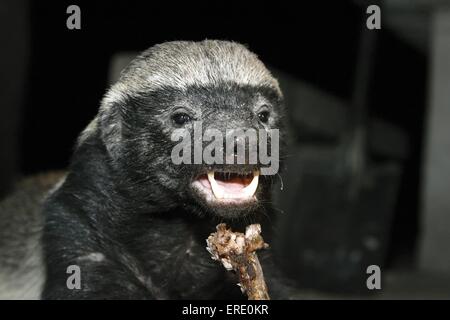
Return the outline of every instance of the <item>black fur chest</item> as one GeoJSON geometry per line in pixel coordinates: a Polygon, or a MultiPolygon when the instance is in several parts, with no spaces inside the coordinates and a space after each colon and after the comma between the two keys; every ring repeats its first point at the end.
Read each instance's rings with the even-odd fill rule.
{"type": "Polygon", "coordinates": [[[209,223],[187,221],[181,218],[153,218],[149,224],[146,230],[142,230],[140,235],[132,245],[133,254],[141,264],[145,279],[146,285],[154,296],[165,299],[202,299],[233,296],[237,298],[242,297],[235,276],[227,271],[217,262],[212,260],[206,249],[206,239],[210,233],[214,231],[214,226],[209,223]]]}

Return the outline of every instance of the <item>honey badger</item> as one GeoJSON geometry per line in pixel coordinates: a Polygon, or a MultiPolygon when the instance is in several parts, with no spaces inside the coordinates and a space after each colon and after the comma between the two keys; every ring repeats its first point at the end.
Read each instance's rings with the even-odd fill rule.
{"type": "Polygon", "coordinates": [[[223,221],[239,227],[249,222],[262,222],[264,237],[272,226],[264,224],[264,217],[270,215],[270,187],[273,177],[259,175],[260,164],[221,165],[189,164],[175,165],[171,159],[171,151],[177,142],[170,138],[174,130],[181,128],[192,130],[193,121],[202,121],[203,125],[223,131],[228,128],[283,129],[283,97],[277,81],[258,58],[244,46],[235,42],[206,40],[201,42],[169,42],[153,46],[141,54],[125,68],[116,84],[111,87],[102,100],[98,115],[80,135],[67,175],[48,197],[43,207],[44,225],[42,239],[46,276],[41,297],[47,299],[157,299],[242,297],[235,280],[218,264],[211,259],[205,248],[205,240],[217,223],[223,221]],[[81,273],[81,289],[67,288],[67,267],[77,265],[81,273]],[[249,194],[233,197],[250,184],[253,188],[249,194]]]}

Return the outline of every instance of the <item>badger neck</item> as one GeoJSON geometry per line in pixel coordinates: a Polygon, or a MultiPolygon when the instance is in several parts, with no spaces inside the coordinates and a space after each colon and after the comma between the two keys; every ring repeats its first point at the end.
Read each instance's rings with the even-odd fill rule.
{"type": "Polygon", "coordinates": [[[72,157],[67,178],[63,186],[67,192],[76,192],[76,197],[86,204],[91,211],[104,211],[112,214],[115,212],[127,213],[125,212],[140,213],[152,211],[161,211],[161,207],[153,197],[149,194],[144,197],[141,193],[137,192],[135,187],[132,183],[115,164],[101,140],[94,135],[78,146],[72,157]],[[77,186],[77,190],[71,188],[71,186],[77,186]]]}

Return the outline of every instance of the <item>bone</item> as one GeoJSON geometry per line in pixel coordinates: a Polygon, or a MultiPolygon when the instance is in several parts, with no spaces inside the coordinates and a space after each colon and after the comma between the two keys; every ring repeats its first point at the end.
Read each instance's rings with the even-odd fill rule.
{"type": "Polygon", "coordinates": [[[219,261],[227,270],[236,272],[241,290],[245,294],[247,294],[249,300],[270,300],[267,287],[264,278],[263,271],[256,253],[256,250],[268,248],[268,244],[265,243],[261,235],[261,226],[258,224],[253,224],[246,227],[245,233],[234,232],[223,223],[216,226],[216,232],[211,234],[207,239],[207,249],[213,260],[219,261]]]}

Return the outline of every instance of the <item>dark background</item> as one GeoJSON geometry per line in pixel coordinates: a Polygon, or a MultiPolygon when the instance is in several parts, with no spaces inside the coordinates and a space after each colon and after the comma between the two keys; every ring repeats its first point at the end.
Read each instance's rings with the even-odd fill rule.
{"type": "Polygon", "coordinates": [[[173,40],[225,39],[245,43],[267,63],[308,81],[345,98],[351,96],[358,34],[364,11],[344,2],[338,4],[330,2],[327,10],[323,10],[323,3],[296,6],[276,3],[259,4],[244,2],[187,4],[169,3],[165,5],[153,2],[79,2],[82,13],[82,30],[73,31],[66,28],[66,7],[73,2],[61,1],[53,2],[31,2],[30,14],[31,22],[30,64],[28,86],[28,96],[25,103],[22,168],[28,173],[65,166],[75,137],[96,113],[99,102],[106,89],[110,59],[114,53],[122,51],[141,51],[156,43],[173,40]],[[55,119],[65,119],[68,121],[52,121],[55,119]],[[54,152],[57,145],[59,152],[54,152]]]}

